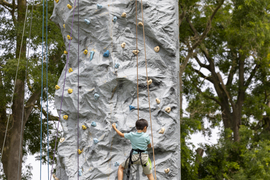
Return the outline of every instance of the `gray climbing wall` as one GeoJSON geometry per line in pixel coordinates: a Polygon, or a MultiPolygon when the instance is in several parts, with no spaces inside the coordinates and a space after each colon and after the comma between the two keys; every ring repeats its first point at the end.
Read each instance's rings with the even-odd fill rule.
{"type": "MultiPolygon", "coordinates": [[[[78,6],[75,6],[75,0],[60,0],[55,2],[53,14],[51,19],[59,25],[64,39],[69,58],[58,82],[59,89],[55,93],[55,107],[60,111],[62,93],[64,89],[61,122],[64,141],[58,144],[58,150],[56,170],[56,176],[61,180],[77,180],[77,138],[78,86],[78,55],[79,57],[79,75],[80,79],[79,94],[79,148],[83,151],[79,156],[79,165],[82,170],[81,180],[113,180],[117,179],[117,163],[123,162],[129,154],[131,147],[130,142],[118,136],[111,126],[114,122],[118,124],[118,129],[124,133],[134,131],[137,118],[137,110],[129,110],[129,105],[137,107],[137,80],[136,57],[132,52],[136,47],[136,21],[135,0],[79,0],[79,23],[78,19],[78,6]],[[109,57],[103,57],[103,53],[107,50],[111,51],[109,57]],[[95,52],[91,61],[90,54],[91,50],[95,52]],[[97,4],[103,5],[101,9],[97,9],[97,4]],[[127,17],[120,17],[124,11],[127,17]],[[82,130],[82,125],[87,126],[86,130],[82,130]],[[98,139],[98,143],[94,144],[94,138],[98,139]],[[75,12],[73,25],[72,26],[73,12],[75,12]],[[73,40],[68,40],[67,35],[71,36],[73,40]],[[120,47],[123,42],[126,44],[124,48],[120,47]],[[72,67],[73,72],[65,71],[72,67]],[[68,116],[67,120],[63,119],[64,114],[68,116]],[[113,23],[112,19],[116,16],[117,20],[113,23]],[[96,127],[90,125],[94,120],[96,127]],[[114,68],[116,64],[120,65],[118,69],[114,68]],[[72,89],[73,93],[68,93],[68,89],[72,89]],[[72,7],[70,10],[67,6],[69,3],[72,7]],[[66,72],[65,88],[63,87],[66,72]],[[78,34],[78,24],[80,29],[78,34]]],[[[179,146],[180,139],[178,76],[179,64],[178,41],[178,0],[143,0],[145,33],[146,33],[146,47],[149,77],[153,82],[150,86],[150,93],[157,176],[157,180],[180,180],[180,155],[179,146]],[[161,47],[159,52],[153,51],[156,46],[161,47]],[[159,133],[162,127],[166,129],[164,134],[159,133]],[[166,107],[171,107],[171,112],[164,111],[166,107]],[[167,168],[171,169],[169,173],[163,172],[167,168]],[[160,104],[156,103],[156,98],[160,98],[160,104]]],[[[143,36],[142,26],[138,26],[139,68],[139,93],[140,117],[149,120],[149,116],[143,36]]],[[[133,166],[131,179],[142,180],[147,178],[142,172],[142,168],[138,166],[133,166]]],[[[138,22],[142,21],[141,6],[142,2],[138,1],[138,22]]],[[[153,163],[152,150],[148,150],[153,163]]],[[[147,133],[152,134],[149,127],[147,133]]]]}

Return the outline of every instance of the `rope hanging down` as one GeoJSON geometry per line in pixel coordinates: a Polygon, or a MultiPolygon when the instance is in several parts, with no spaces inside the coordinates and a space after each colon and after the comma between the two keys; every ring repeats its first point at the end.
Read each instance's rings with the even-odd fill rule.
{"type": "Polygon", "coordinates": [[[143,8],[143,4],[142,0],[141,1],[141,6],[142,18],[143,28],[143,32],[144,48],[145,59],[146,73],[146,78],[147,88],[148,94],[149,110],[150,121],[151,131],[152,144],[153,156],[154,166],[155,176],[155,180],[157,179],[156,176],[156,169],[155,160],[154,145],[153,134],[152,125],[151,110],[150,93],[148,79],[147,61],[146,52],[145,34],[144,23],[143,8]]]}
{"type": "MultiPolygon", "coordinates": [[[[66,75],[68,70],[69,54],[70,50],[70,43],[71,45],[70,41],[72,40],[69,40],[69,46],[67,54],[66,66],[64,80],[63,88],[62,92],[61,101],[59,114],[59,118],[58,122],[56,135],[55,140],[55,144],[53,158],[51,170],[51,174],[50,179],[51,180],[52,176],[53,167],[55,155],[57,143],[58,133],[60,121],[60,119],[62,111],[63,98],[65,86],[66,79],[66,75]]],[[[74,18],[75,11],[73,10],[72,24],[71,26],[70,37],[72,37],[73,26],[74,18]]],[[[76,0],[75,0],[74,4],[76,5],[76,0]]],[[[77,6],[73,7],[76,8],[76,7],[77,6]]]]}
{"type": "MultiPolygon", "coordinates": [[[[25,29],[26,19],[24,22],[22,37],[20,49],[19,53],[19,57],[18,59],[16,73],[14,83],[12,95],[11,101],[10,105],[11,104],[10,108],[11,107],[13,106],[13,101],[15,92],[15,88],[17,80],[18,75],[18,71],[20,63],[21,52],[22,48],[23,40],[25,29]]],[[[11,112],[10,114],[9,112],[7,123],[4,137],[4,141],[3,142],[1,154],[0,161],[2,161],[3,153],[6,139],[8,128],[9,123],[10,119],[11,112]]],[[[26,11],[25,20],[27,17],[27,10],[28,6],[26,9],[26,11]]]]}
{"type": "MultiPolygon", "coordinates": [[[[20,137],[20,141],[19,156],[19,160],[21,159],[22,147],[22,138],[23,128],[24,112],[24,106],[25,100],[24,95],[25,95],[23,92],[23,102],[22,115],[21,122],[20,137]]],[[[25,79],[24,84],[26,84],[26,82],[28,71],[27,73],[28,69],[28,65],[29,51],[30,47],[28,48],[27,57],[26,56],[27,60],[25,74],[25,79]]],[[[32,20],[33,10],[33,6],[32,4],[31,19],[30,26],[29,41],[30,41],[31,36],[32,20]]],[[[21,163],[18,163],[18,168],[17,179],[19,179],[20,170],[21,166],[21,163]]],[[[28,3],[26,8],[25,23],[27,19],[28,5],[28,3]]],[[[22,49],[22,46],[21,47],[22,49]]]]}

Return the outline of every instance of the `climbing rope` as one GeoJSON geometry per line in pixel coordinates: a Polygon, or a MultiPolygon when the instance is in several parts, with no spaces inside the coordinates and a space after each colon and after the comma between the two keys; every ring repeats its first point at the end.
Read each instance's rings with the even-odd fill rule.
{"type": "MultiPolygon", "coordinates": [[[[138,64],[138,54],[137,52],[136,56],[137,60],[137,109],[138,121],[139,119],[139,79],[138,81],[139,77],[138,64]]],[[[138,23],[137,20],[138,22],[137,13],[137,0],[135,0],[136,12],[136,51],[138,52],[138,27],[137,28],[138,23]]]]}
{"type": "MultiPolygon", "coordinates": [[[[79,65],[80,63],[79,58],[80,60],[79,55],[79,44],[81,43],[78,43],[78,99],[77,103],[78,107],[77,120],[77,149],[79,149],[79,129],[80,131],[79,126],[79,102],[80,102],[79,97],[79,65]]],[[[77,153],[77,168],[78,172],[77,170],[78,173],[77,174],[78,180],[79,180],[79,174],[80,176],[79,171],[79,153],[77,153]]],[[[79,32],[80,23],[78,23],[78,42],[80,42],[79,37],[80,37],[79,32]]],[[[80,15],[79,17],[79,0],[78,1],[78,22],[80,22],[79,19],[80,15]]]]}
{"type": "MultiPolygon", "coordinates": [[[[62,111],[63,98],[65,86],[66,79],[66,75],[68,70],[69,54],[70,50],[70,46],[71,42],[70,44],[71,39],[69,39],[69,46],[67,54],[66,66],[64,80],[62,95],[61,100],[59,115],[59,119],[58,122],[56,135],[55,140],[55,144],[53,158],[51,170],[52,171],[53,171],[53,167],[56,149],[57,143],[58,133],[60,121],[60,119],[62,111]]],[[[72,24],[71,26],[70,37],[72,37],[73,26],[74,18],[75,11],[73,10],[72,24]]],[[[52,172],[51,173],[50,180],[51,180],[52,176],[52,172]]],[[[76,5],[76,0],[75,0],[74,4],[76,5]]],[[[73,7],[76,8],[76,6],[73,7]]]]}
{"type": "MultiPolygon", "coordinates": [[[[21,124],[20,139],[19,157],[19,161],[21,158],[22,144],[23,128],[24,112],[24,105],[25,101],[24,94],[23,95],[23,104],[22,113],[21,124]]],[[[28,48],[27,57],[28,57],[27,60],[25,74],[25,82],[24,82],[26,85],[26,81],[28,72],[27,73],[28,69],[28,65],[29,51],[30,47],[28,48]]],[[[29,40],[30,42],[31,34],[32,22],[33,8],[33,4],[32,7],[31,16],[30,27],[29,40]]],[[[18,168],[17,179],[19,179],[19,178],[21,163],[18,163],[18,168]]],[[[25,21],[26,21],[28,9],[28,3],[26,9],[25,21]]]]}
{"type": "MultiPolygon", "coordinates": [[[[16,72],[14,84],[13,89],[11,101],[10,105],[11,104],[10,108],[11,107],[13,106],[13,101],[15,92],[15,88],[17,80],[18,75],[18,71],[20,63],[21,52],[22,48],[23,40],[25,29],[26,19],[24,22],[22,37],[20,49],[19,53],[19,57],[18,59],[16,72]]],[[[2,161],[3,153],[6,139],[8,128],[9,122],[10,120],[10,116],[11,112],[8,116],[8,118],[5,132],[4,139],[3,143],[2,148],[1,154],[0,161],[2,161]]],[[[27,5],[25,19],[27,18],[27,11],[28,7],[27,5]]]]}
{"type": "Polygon", "coordinates": [[[141,1],[141,10],[142,14],[143,32],[144,48],[145,60],[146,72],[146,76],[147,90],[148,94],[149,110],[150,120],[151,132],[152,144],[153,156],[154,166],[155,176],[155,180],[156,180],[156,171],[155,158],[154,147],[153,132],[152,127],[151,110],[150,93],[148,79],[147,61],[146,52],[145,34],[144,23],[143,8],[143,4],[142,0],[141,1]]]}

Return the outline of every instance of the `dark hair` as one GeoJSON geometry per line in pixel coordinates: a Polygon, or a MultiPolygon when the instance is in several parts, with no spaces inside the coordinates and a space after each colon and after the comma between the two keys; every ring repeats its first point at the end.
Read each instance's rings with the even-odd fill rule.
{"type": "Polygon", "coordinates": [[[148,127],[148,123],[147,120],[143,119],[140,119],[136,121],[136,129],[138,130],[142,130],[145,128],[143,127],[148,127]]]}

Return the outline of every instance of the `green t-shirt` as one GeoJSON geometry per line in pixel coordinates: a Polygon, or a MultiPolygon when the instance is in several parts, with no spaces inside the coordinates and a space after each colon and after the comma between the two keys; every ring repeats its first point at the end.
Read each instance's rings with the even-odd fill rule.
{"type": "MultiPolygon", "coordinates": [[[[134,149],[138,149],[146,151],[143,153],[147,153],[147,148],[148,144],[152,143],[150,142],[150,138],[148,134],[141,132],[143,133],[137,133],[139,132],[134,133],[132,132],[130,133],[125,133],[124,136],[125,138],[130,140],[131,142],[132,148],[134,149]]],[[[133,152],[133,154],[137,154],[137,152],[133,152]]]]}

